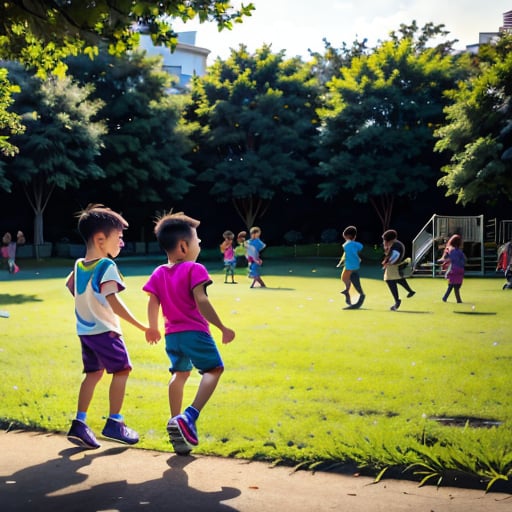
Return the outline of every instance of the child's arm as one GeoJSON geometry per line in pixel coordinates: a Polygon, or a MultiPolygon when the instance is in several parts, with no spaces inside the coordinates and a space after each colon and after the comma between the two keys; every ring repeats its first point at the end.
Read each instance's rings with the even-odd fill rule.
{"type": "Polygon", "coordinates": [[[114,313],[122,319],[133,325],[141,330],[145,331],[147,330],[147,326],[139,322],[132,314],[125,305],[120,298],[117,293],[111,293],[106,296],[106,298],[114,313]]]}
{"type": "Polygon", "coordinates": [[[146,341],[151,344],[157,343],[161,338],[160,332],[158,328],[158,318],[159,314],[160,302],[157,296],[152,293],[148,293],[149,297],[147,310],[147,314],[149,326],[145,333],[146,341]]]}
{"type": "Polygon", "coordinates": [[[195,301],[200,312],[207,321],[218,328],[222,333],[222,343],[226,344],[232,341],[235,337],[235,332],[223,324],[215,310],[211,304],[205,290],[205,286],[202,284],[197,286],[193,289],[193,293],[195,301]]]}
{"type": "Polygon", "coordinates": [[[70,293],[74,296],[74,271],[72,271],[68,276],[66,282],[66,286],[70,293]]]}

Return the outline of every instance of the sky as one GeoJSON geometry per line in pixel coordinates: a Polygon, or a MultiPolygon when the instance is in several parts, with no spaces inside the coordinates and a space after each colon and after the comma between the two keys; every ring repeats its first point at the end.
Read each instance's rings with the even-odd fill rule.
{"type": "MultiPolygon", "coordinates": [[[[397,31],[401,23],[409,24],[415,19],[420,28],[426,23],[443,24],[450,33],[447,38],[460,40],[454,47],[463,50],[467,45],[478,43],[479,32],[496,32],[503,23],[503,13],[512,11],[512,0],[330,0],[244,0],[244,5],[252,1],[256,9],[251,17],[245,18],[243,24],[235,24],[231,31],[225,30],[219,32],[214,24],[200,24],[194,21],[184,25],[174,24],[176,31],[196,31],[196,45],[211,50],[207,63],[211,65],[217,56],[226,59],[230,53],[230,48],[237,49],[242,42],[252,52],[264,44],[270,44],[274,53],[285,49],[287,57],[301,56],[306,61],[309,57],[309,50],[322,53],[324,49],[323,38],[327,39],[333,47],[340,48],[343,42],[350,46],[355,39],[361,40],[366,38],[370,47],[378,41],[386,39],[391,30],[397,31]]],[[[232,1],[233,5],[240,5],[238,1],[232,1]]]]}

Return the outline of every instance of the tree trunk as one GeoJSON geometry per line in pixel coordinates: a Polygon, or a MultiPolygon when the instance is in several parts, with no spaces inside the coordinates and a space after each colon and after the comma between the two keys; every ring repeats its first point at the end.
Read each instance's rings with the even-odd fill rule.
{"type": "Polygon", "coordinates": [[[44,243],[44,223],[43,214],[55,187],[54,184],[47,185],[45,176],[35,176],[31,184],[31,191],[28,186],[24,187],[24,191],[34,213],[34,244],[36,252],[36,258],[39,259],[38,246],[44,243]]]}
{"type": "Polygon", "coordinates": [[[381,224],[382,228],[382,232],[386,231],[390,226],[394,203],[394,196],[392,195],[385,194],[377,197],[370,197],[369,201],[379,217],[381,224]]]}
{"type": "Polygon", "coordinates": [[[255,225],[256,219],[263,216],[270,206],[270,200],[266,200],[261,198],[256,198],[251,196],[247,198],[233,198],[232,200],[236,211],[245,224],[246,228],[249,229],[255,225]]]}

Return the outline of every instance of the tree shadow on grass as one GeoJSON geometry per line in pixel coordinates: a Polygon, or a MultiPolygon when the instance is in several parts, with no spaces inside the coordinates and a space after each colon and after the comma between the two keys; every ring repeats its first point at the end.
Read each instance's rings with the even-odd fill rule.
{"type": "Polygon", "coordinates": [[[35,295],[17,294],[0,294],[0,305],[4,305],[21,304],[31,302],[42,302],[42,299],[35,295]]]}

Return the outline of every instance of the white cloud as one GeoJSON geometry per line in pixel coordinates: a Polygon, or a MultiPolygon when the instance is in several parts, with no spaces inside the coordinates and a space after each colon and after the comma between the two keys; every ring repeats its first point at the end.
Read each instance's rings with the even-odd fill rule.
{"type": "Polygon", "coordinates": [[[324,47],[322,40],[327,39],[334,47],[341,47],[343,41],[350,45],[355,39],[367,38],[370,45],[387,38],[390,31],[398,29],[401,23],[409,24],[415,19],[420,27],[428,22],[445,25],[451,39],[459,39],[457,49],[478,42],[478,32],[497,31],[503,22],[502,14],[512,9],[512,0],[494,0],[490,3],[467,0],[452,2],[445,0],[395,0],[385,2],[381,0],[334,1],[324,0],[305,1],[301,0],[252,0],[256,7],[255,13],[242,24],[235,24],[233,30],[219,32],[214,24],[200,25],[196,23],[189,23],[184,26],[175,25],[178,30],[197,30],[196,45],[212,50],[210,62],[218,55],[226,59],[230,48],[238,48],[240,43],[245,43],[251,52],[265,43],[271,44],[274,51],[285,49],[288,56],[300,55],[307,59],[309,49],[321,52],[324,47]]]}

